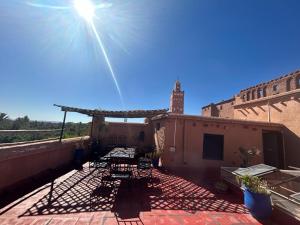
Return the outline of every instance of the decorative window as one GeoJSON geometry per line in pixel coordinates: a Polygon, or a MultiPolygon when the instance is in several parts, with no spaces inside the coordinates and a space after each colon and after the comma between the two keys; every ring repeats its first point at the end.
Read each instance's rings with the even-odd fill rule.
{"type": "Polygon", "coordinates": [[[255,90],[252,90],[252,95],[251,93],[252,97],[251,95],[253,101],[255,98],[255,90]]]}
{"type": "Polygon", "coordinates": [[[287,78],[286,85],[286,91],[291,91],[291,84],[292,80],[290,77],[288,80],[287,78]]]}
{"type": "Polygon", "coordinates": [[[203,149],[203,159],[216,160],[223,160],[224,144],[224,135],[208,134],[204,134],[203,149]]]}
{"type": "Polygon", "coordinates": [[[277,92],[278,90],[278,85],[276,84],[274,85],[273,86],[273,92],[277,92]]]}
{"type": "Polygon", "coordinates": [[[266,97],[267,95],[267,87],[264,87],[263,90],[263,97],[266,97]]]}
{"type": "Polygon", "coordinates": [[[250,99],[250,92],[247,92],[247,101],[251,100],[250,99]]]}
{"type": "Polygon", "coordinates": [[[260,98],[264,96],[263,94],[263,90],[259,88],[257,91],[257,98],[260,98]]]}

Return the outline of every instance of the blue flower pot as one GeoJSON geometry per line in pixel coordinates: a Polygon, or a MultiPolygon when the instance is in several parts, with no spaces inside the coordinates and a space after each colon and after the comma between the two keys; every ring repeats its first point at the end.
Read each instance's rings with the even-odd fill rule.
{"type": "Polygon", "coordinates": [[[266,219],[271,216],[272,210],[271,200],[270,195],[263,194],[257,193],[252,192],[246,188],[244,191],[244,203],[246,207],[250,211],[251,215],[258,219],[266,219]]]}

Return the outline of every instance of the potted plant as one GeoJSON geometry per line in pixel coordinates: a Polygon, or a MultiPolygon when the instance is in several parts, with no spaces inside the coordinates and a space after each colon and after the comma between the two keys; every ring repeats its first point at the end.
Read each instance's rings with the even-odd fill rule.
{"type": "Polygon", "coordinates": [[[153,167],[158,168],[159,164],[159,159],[161,155],[161,152],[157,150],[154,151],[150,153],[147,153],[146,156],[152,160],[152,163],[153,167]]]}
{"type": "Polygon", "coordinates": [[[249,209],[250,213],[255,217],[259,219],[266,219],[270,216],[272,212],[271,197],[270,198],[271,193],[270,191],[271,187],[269,187],[266,181],[259,178],[260,177],[254,176],[245,175],[243,176],[238,177],[238,179],[244,189],[244,202],[245,206],[249,209]]]}
{"type": "Polygon", "coordinates": [[[240,147],[239,149],[241,160],[242,158],[242,162],[241,167],[243,168],[248,167],[251,160],[256,156],[260,155],[260,151],[259,149],[255,147],[249,148],[240,147]]]}
{"type": "Polygon", "coordinates": [[[74,157],[74,164],[76,169],[82,169],[82,165],[84,161],[84,140],[81,138],[80,142],[75,144],[76,148],[75,146],[74,157]]]}

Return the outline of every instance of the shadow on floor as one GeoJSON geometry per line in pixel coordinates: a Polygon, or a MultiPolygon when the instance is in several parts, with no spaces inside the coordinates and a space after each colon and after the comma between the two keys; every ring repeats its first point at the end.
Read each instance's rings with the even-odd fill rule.
{"type": "Polygon", "coordinates": [[[154,170],[152,180],[142,179],[135,179],[126,182],[120,181],[103,186],[100,178],[90,179],[94,177],[87,167],[82,170],[78,171],[60,183],[51,186],[49,193],[40,199],[20,216],[28,216],[75,213],[84,212],[109,211],[113,212],[118,220],[133,218],[139,218],[140,212],[155,210],[182,210],[194,213],[197,211],[208,211],[238,213],[245,213],[249,212],[243,207],[241,200],[230,194],[226,195],[220,195],[213,193],[212,187],[205,185],[199,185],[178,176],[154,170]]]}

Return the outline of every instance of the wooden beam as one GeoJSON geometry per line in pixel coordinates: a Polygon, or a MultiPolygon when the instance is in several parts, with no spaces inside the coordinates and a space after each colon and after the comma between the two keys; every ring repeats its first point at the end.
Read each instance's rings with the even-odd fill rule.
{"type": "Polygon", "coordinates": [[[60,141],[61,143],[62,139],[65,126],[65,123],[67,111],[64,111],[64,115],[63,122],[61,130],[59,142],[60,141]]]}
{"type": "Polygon", "coordinates": [[[96,109],[94,110],[71,107],[53,104],[55,105],[53,106],[60,107],[62,111],[75,112],[83,114],[90,116],[101,116],[105,117],[122,118],[140,118],[153,117],[162,114],[166,114],[168,110],[168,109],[148,110],[140,110],[120,111],[114,111],[100,110],[96,109]]]}

